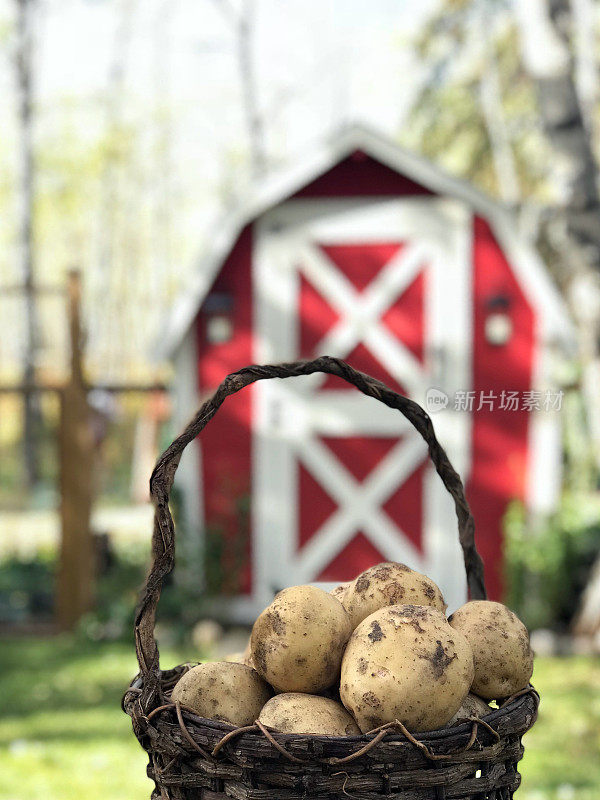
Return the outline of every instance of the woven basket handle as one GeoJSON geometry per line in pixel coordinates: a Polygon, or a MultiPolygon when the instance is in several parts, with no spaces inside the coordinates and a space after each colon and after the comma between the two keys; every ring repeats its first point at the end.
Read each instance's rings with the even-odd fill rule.
{"type": "Polygon", "coordinates": [[[174,524],[169,508],[169,496],[182,451],[203,429],[214,416],[226,398],[256,381],[271,378],[286,378],[322,372],[343,378],[364,394],[400,411],[416,429],[427,443],[431,459],[446,488],[454,500],[460,543],[462,547],[469,591],[472,599],[486,599],[483,564],[474,542],[474,523],[464,492],[462,482],[436,438],[430,417],[417,403],[393,391],[379,381],[354,369],[342,360],[324,356],[314,360],[275,365],[249,366],[227,376],[210,399],[206,401],[185,429],[164,452],[158,460],[150,479],[150,492],[155,508],[152,548],[152,564],[143,589],[135,620],[136,652],[140,669],[145,679],[143,693],[148,702],[154,692],[159,692],[160,674],[158,648],[154,636],[155,616],[163,579],[174,568],[174,524]]]}

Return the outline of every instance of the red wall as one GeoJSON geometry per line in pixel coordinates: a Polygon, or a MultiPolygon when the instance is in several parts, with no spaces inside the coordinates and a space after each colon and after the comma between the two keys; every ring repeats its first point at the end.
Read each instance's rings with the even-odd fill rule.
{"type": "MultiPolygon", "coordinates": [[[[219,542],[214,537],[222,537],[221,567],[224,593],[233,594],[246,593],[251,590],[251,542],[249,533],[251,446],[249,431],[251,416],[251,389],[249,388],[227,398],[218,413],[201,434],[202,454],[202,485],[204,489],[204,503],[209,549],[219,542]]],[[[209,344],[206,338],[207,310],[201,309],[197,319],[198,363],[198,379],[201,396],[213,392],[227,374],[252,362],[252,320],[251,265],[252,233],[249,225],[242,232],[213,287],[212,292],[230,294],[232,304],[233,336],[229,342],[221,344],[209,344]]]]}
{"type": "MultiPolygon", "coordinates": [[[[502,391],[516,391],[520,395],[531,388],[534,342],[534,314],[488,224],[480,218],[475,218],[473,251],[474,273],[474,305],[473,388],[477,397],[479,392],[494,393],[499,399],[502,391]],[[490,300],[501,296],[508,301],[507,312],[514,327],[508,344],[498,346],[488,343],[485,336],[485,323],[490,300]]],[[[493,412],[486,410],[473,414],[472,441],[472,469],[466,489],[476,526],[476,541],[486,567],[486,584],[491,598],[502,597],[502,519],[511,498],[524,499],[526,482],[528,422],[529,412],[522,410],[501,410],[495,407],[493,412]]]]}

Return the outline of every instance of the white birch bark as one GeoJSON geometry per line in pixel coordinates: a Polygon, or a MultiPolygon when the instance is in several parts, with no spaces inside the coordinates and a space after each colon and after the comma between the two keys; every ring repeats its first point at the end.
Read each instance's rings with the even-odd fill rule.
{"type": "Polygon", "coordinates": [[[598,172],[583,108],[576,88],[575,67],[570,48],[573,37],[573,21],[568,0],[515,0],[513,5],[518,24],[523,61],[527,70],[537,84],[541,117],[545,132],[554,150],[555,158],[550,177],[554,179],[557,207],[549,229],[552,241],[568,270],[568,299],[579,330],[579,349],[583,372],[582,389],[585,398],[596,463],[600,468],[600,362],[598,350],[600,331],[600,233],[597,222],[600,211],[600,199],[597,186],[598,172]]]}
{"type": "Polygon", "coordinates": [[[25,335],[23,347],[22,381],[26,388],[23,398],[24,407],[23,420],[23,449],[26,484],[31,489],[40,477],[36,441],[39,424],[39,406],[37,394],[26,389],[35,383],[35,367],[38,331],[34,276],[35,269],[33,239],[34,169],[33,144],[33,21],[36,10],[36,0],[16,0],[16,40],[15,63],[18,116],[18,170],[17,201],[18,205],[17,220],[17,256],[19,272],[23,284],[25,307],[25,335]]]}

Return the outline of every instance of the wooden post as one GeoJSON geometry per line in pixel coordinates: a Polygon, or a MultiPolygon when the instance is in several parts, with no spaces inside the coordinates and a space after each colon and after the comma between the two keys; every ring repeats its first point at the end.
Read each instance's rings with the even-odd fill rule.
{"type": "Polygon", "coordinates": [[[61,406],[59,440],[60,462],[60,487],[61,545],[57,592],[56,614],[59,627],[63,630],[73,630],[83,614],[91,609],[94,597],[95,562],[90,522],[92,495],[94,448],[93,435],[82,366],[82,338],[80,312],[81,290],[80,274],[76,271],[70,271],[68,278],[67,307],[71,352],[71,366],[69,379],[61,394],[61,406]]]}

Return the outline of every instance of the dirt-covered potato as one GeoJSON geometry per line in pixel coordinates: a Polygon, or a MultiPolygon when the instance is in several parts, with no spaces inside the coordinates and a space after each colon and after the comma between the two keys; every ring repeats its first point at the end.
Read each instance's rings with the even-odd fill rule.
{"type": "Polygon", "coordinates": [[[450,625],[466,637],[472,647],[475,669],[472,692],[486,699],[494,699],[507,697],[528,686],[533,670],[533,656],[530,646],[528,631],[516,615],[501,603],[489,601],[470,601],[461,607],[449,617],[450,625]]]}
{"type": "Polygon", "coordinates": [[[447,728],[460,721],[469,719],[472,717],[483,717],[493,711],[484,700],[473,694],[469,693],[458,710],[446,725],[447,728]]]}
{"type": "Polygon", "coordinates": [[[237,652],[231,653],[225,656],[224,661],[229,662],[243,664],[245,663],[245,656],[244,652],[237,652]]]}
{"type": "Polygon", "coordinates": [[[398,718],[411,731],[434,730],[445,725],[460,707],[468,692],[473,679],[473,659],[470,646],[465,637],[451,628],[443,614],[434,608],[415,605],[398,605],[380,609],[368,617],[356,628],[349,641],[342,661],[340,691],[341,700],[356,720],[362,732],[366,732],[398,718]]]}
{"type": "Polygon", "coordinates": [[[354,629],[368,616],[377,610],[391,605],[408,604],[430,606],[442,612],[446,611],[446,604],[440,590],[434,582],[426,576],[400,563],[388,562],[371,567],[352,581],[339,598],[347,611],[354,629]]]}
{"type": "Polygon", "coordinates": [[[335,597],[343,604],[343,599],[345,595],[347,588],[351,585],[352,581],[348,581],[340,584],[332,589],[328,592],[335,597]]]}
{"type": "Polygon", "coordinates": [[[271,690],[255,670],[242,664],[230,662],[214,662],[197,665],[183,675],[173,689],[171,699],[189,708],[201,717],[225,721],[238,726],[248,725],[253,723],[272,694],[271,690]]]}
{"type": "Polygon", "coordinates": [[[316,693],[330,686],[337,680],[343,651],[351,632],[350,621],[344,608],[336,598],[321,589],[311,586],[297,586],[282,590],[257,619],[252,630],[251,641],[252,658],[257,672],[279,692],[299,692],[316,693]]]}
{"type": "Polygon", "coordinates": [[[234,662],[244,664],[247,666],[254,668],[254,664],[252,660],[250,636],[248,639],[245,650],[232,653],[227,655],[224,660],[230,662],[234,662]]]}
{"type": "Polygon", "coordinates": [[[337,680],[333,685],[319,692],[318,695],[327,698],[341,704],[339,689],[339,684],[337,680]]]}
{"type": "Polygon", "coordinates": [[[336,736],[353,735],[359,735],[360,731],[355,721],[341,704],[327,698],[303,693],[284,693],[274,697],[266,703],[259,716],[259,720],[266,726],[284,733],[311,734],[336,736]]]}

